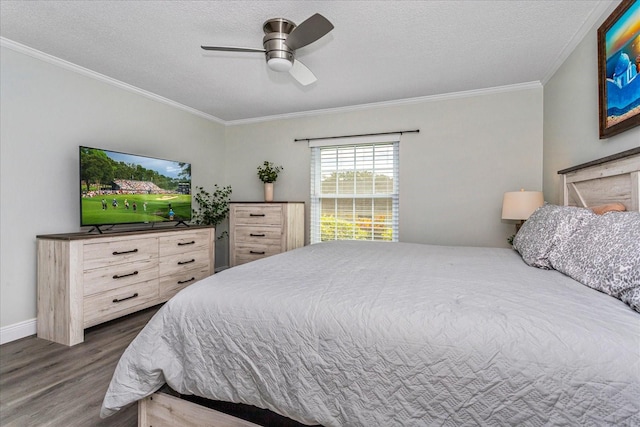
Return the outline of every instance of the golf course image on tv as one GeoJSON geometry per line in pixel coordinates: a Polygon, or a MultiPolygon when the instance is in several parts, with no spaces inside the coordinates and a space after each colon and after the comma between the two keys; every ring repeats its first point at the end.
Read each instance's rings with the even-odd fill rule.
{"type": "Polygon", "coordinates": [[[151,223],[167,221],[187,221],[191,219],[191,164],[186,163],[81,146],[80,151],[80,164],[81,226],[89,226],[140,223],[151,223]]]}

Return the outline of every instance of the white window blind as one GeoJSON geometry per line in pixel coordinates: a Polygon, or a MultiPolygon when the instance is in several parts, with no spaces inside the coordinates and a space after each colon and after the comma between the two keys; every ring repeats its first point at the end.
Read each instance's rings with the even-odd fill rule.
{"type": "Polygon", "coordinates": [[[325,140],[326,144],[316,141],[311,142],[311,227],[310,234],[311,244],[329,240],[363,240],[398,241],[399,136],[392,142],[387,134],[384,142],[380,142],[383,138],[378,137],[358,138],[358,143],[346,145],[344,140],[325,140]]]}

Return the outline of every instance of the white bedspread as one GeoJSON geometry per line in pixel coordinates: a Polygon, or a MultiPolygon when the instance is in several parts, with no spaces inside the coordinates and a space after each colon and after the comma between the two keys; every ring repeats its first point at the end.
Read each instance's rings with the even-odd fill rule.
{"type": "Polygon", "coordinates": [[[164,305],[122,355],[103,403],[103,417],[159,389],[165,382],[176,391],[224,401],[241,402],[268,409],[304,423],[335,426],[530,425],[640,425],[640,316],[621,301],[586,287],[560,273],[528,267],[514,250],[502,249],[433,246],[401,243],[335,242],[310,246],[229,269],[192,285],[164,305]]]}

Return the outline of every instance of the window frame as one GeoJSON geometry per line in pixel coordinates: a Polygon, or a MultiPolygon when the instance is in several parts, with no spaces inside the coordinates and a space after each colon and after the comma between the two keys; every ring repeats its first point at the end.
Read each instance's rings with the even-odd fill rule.
{"type": "MultiPolygon", "coordinates": [[[[338,138],[330,140],[310,141],[309,145],[311,149],[311,178],[310,201],[311,205],[310,226],[310,244],[318,243],[322,241],[321,223],[322,199],[348,199],[353,200],[353,212],[355,217],[357,212],[355,204],[357,199],[372,200],[378,198],[391,199],[391,226],[392,236],[390,241],[397,242],[399,237],[399,134],[382,135],[378,137],[338,138]],[[325,194],[321,193],[322,177],[322,149],[338,150],[346,148],[354,148],[354,167],[345,171],[359,171],[364,169],[356,167],[357,148],[374,146],[374,153],[372,160],[374,166],[369,170],[375,174],[375,147],[392,146],[392,164],[393,186],[391,193],[375,193],[375,179],[374,180],[372,193],[356,194],[352,193],[342,194],[338,193],[332,194],[325,194]]],[[[389,241],[389,240],[376,239],[376,235],[372,229],[371,238],[366,241],[389,241]]],[[[338,152],[336,152],[336,163],[339,163],[338,152]]],[[[336,166],[336,171],[340,170],[336,166]]]]}

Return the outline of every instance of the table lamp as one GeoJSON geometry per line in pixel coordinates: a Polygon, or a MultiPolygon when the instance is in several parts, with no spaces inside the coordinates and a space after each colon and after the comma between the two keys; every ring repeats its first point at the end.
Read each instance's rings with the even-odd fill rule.
{"type": "Polygon", "coordinates": [[[543,192],[537,191],[526,191],[522,188],[520,191],[504,193],[502,212],[502,219],[511,220],[517,220],[516,227],[516,233],[518,232],[521,226],[530,216],[536,209],[544,204],[543,192]]]}

